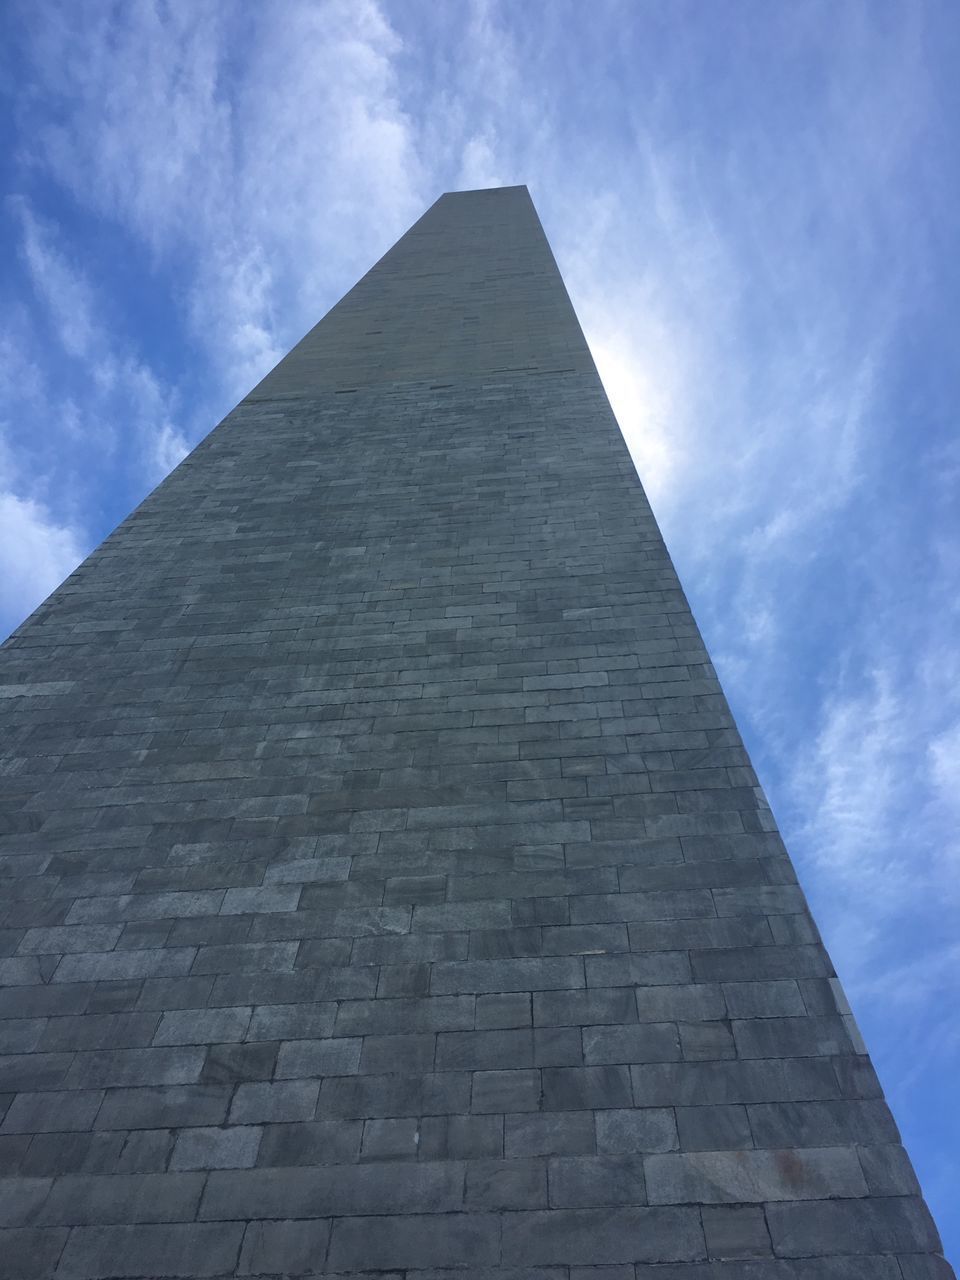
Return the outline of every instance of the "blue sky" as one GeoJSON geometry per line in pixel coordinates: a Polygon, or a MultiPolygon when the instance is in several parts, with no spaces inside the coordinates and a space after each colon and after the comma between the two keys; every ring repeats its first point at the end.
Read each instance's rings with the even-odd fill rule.
{"type": "Polygon", "coordinates": [[[531,188],[633,454],[953,1256],[960,1257],[960,1120],[954,1083],[960,1075],[960,458],[956,321],[960,296],[960,9],[952,3],[595,0],[498,3],[212,3],[58,3],[6,5],[0,23],[0,288],[0,633],[16,625],[444,190],[522,182],[531,188]]]}

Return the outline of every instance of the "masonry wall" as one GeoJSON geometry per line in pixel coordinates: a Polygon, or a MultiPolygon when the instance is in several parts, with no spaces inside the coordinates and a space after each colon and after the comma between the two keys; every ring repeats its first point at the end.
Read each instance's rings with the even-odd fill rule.
{"type": "Polygon", "coordinates": [[[532,1280],[944,1280],[939,1240],[622,441],[525,188],[446,195],[13,637],[0,653],[2,917],[0,933],[0,1277],[379,1275],[425,1280],[496,1276],[532,1280]]]}

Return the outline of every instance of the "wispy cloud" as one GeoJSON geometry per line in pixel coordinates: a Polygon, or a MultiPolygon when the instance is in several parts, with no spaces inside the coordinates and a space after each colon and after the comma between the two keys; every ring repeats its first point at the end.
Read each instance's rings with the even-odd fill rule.
{"type": "MultiPolygon", "coordinates": [[[[152,370],[101,317],[96,293],[79,264],[71,263],[58,243],[55,229],[38,218],[23,198],[15,204],[22,233],[22,249],[36,297],[44,310],[64,355],[76,361],[75,372],[82,380],[84,396],[83,421],[71,423],[71,435],[82,437],[85,445],[103,455],[128,453],[148,484],[156,484],[188,451],[187,441],[176,420],[175,392],[164,386],[152,370]]],[[[77,414],[75,394],[68,397],[70,412],[77,414]]],[[[48,402],[46,412],[55,414],[57,406],[48,402]]]]}
{"type": "MultiPolygon", "coordinates": [[[[830,886],[822,906],[858,978],[879,959],[857,936],[845,937],[840,921],[872,915],[887,920],[923,905],[946,869],[942,863],[952,850],[930,842],[931,826],[939,832],[940,805],[953,799],[945,790],[946,775],[960,763],[950,756],[960,742],[960,721],[926,746],[932,724],[943,718],[945,708],[925,706],[915,681],[895,680],[889,668],[869,672],[859,692],[830,697],[822,707],[820,730],[789,778],[797,813],[804,815],[800,836],[816,864],[823,887],[830,886]]],[[[960,906],[960,883],[944,878],[939,907],[960,906]]]]}
{"type": "MultiPolygon", "coordinates": [[[[30,496],[31,479],[20,474],[7,441],[4,425],[0,420],[0,630],[4,635],[14,627],[56,587],[73,570],[84,556],[84,533],[55,517],[38,496],[30,496]]],[[[0,387],[5,386],[5,379],[0,378],[0,387]]],[[[4,364],[9,368],[9,355],[4,364]]]]}
{"type": "MultiPolygon", "coordinates": [[[[23,415],[32,423],[46,404],[43,372],[13,331],[24,317],[16,306],[8,312],[6,332],[0,332],[0,546],[0,634],[5,635],[20,623],[78,564],[88,548],[88,535],[69,510],[55,517],[50,507],[58,492],[47,467],[36,465],[37,456],[48,457],[59,448],[55,440],[40,441],[31,458],[13,442],[13,421],[23,415]]],[[[69,431],[71,423],[63,423],[63,428],[69,431]]]]}
{"type": "Polygon", "coordinates": [[[6,623],[8,628],[20,622],[25,609],[29,611],[38,604],[78,565],[84,553],[76,531],[57,523],[39,503],[0,489],[0,620],[0,624],[6,623]]]}
{"type": "Polygon", "coordinates": [[[106,319],[98,292],[79,264],[71,261],[54,227],[38,216],[24,197],[10,204],[29,290],[5,315],[0,340],[0,582],[0,629],[7,632],[48,595],[90,550],[90,525],[96,523],[104,476],[125,476],[125,487],[139,498],[185,456],[189,448],[174,394],[106,319]]]}
{"type": "Polygon", "coordinates": [[[89,15],[68,9],[33,45],[34,64],[50,117],[58,117],[57,104],[69,104],[68,123],[42,123],[37,132],[38,161],[85,206],[122,225],[168,267],[183,272],[186,316],[211,372],[219,375],[225,395],[234,401],[265,373],[324,308],[398,235],[423,204],[426,194],[408,120],[398,104],[398,39],[374,3],[315,4],[290,1],[281,14],[271,9],[146,4],[89,15]]]}

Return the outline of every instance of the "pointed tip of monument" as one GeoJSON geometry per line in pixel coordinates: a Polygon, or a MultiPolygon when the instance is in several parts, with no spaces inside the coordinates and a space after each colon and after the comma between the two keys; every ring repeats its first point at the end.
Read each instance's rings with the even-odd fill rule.
{"type": "Polygon", "coordinates": [[[441,198],[453,196],[465,196],[488,195],[511,192],[524,192],[529,195],[528,187],[524,184],[516,184],[500,186],[468,189],[445,192],[441,198]]]}

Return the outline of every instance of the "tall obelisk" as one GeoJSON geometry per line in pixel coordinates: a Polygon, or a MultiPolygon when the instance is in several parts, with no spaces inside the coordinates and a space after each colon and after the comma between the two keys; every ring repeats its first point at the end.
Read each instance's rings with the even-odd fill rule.
{"type": "Polygon", "coordinates": [[[45,1278],[355,1275],[427,1280],[939,1280],[952,1275],[907,1159],[629,457],[525,187],[445,195],[17,632],[0,654],[2,854],[0,1276],[45,1278]]]}

